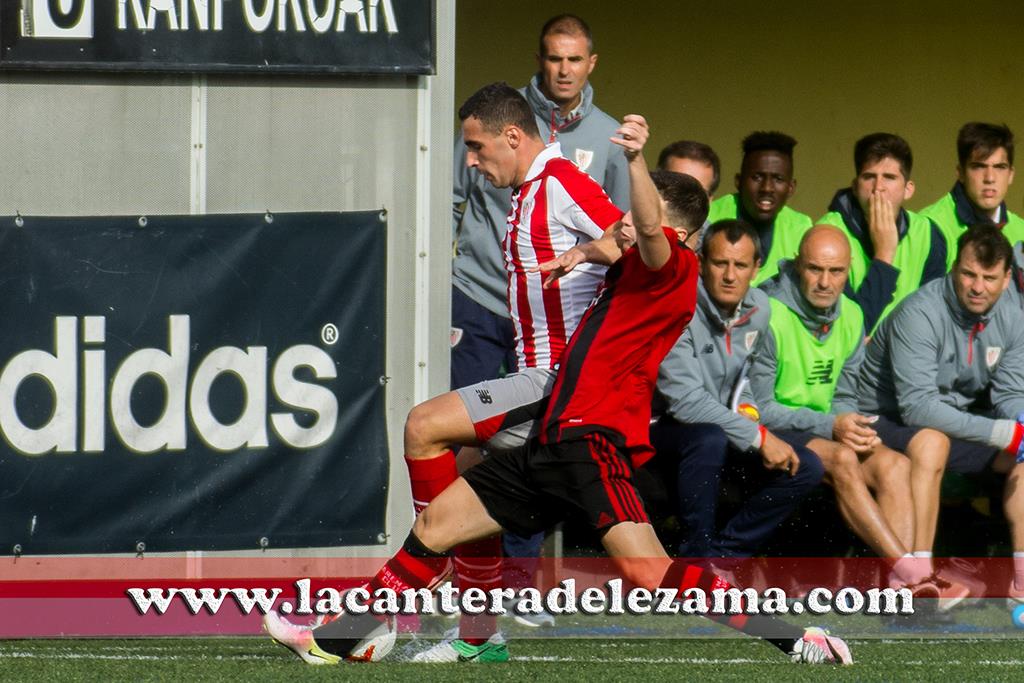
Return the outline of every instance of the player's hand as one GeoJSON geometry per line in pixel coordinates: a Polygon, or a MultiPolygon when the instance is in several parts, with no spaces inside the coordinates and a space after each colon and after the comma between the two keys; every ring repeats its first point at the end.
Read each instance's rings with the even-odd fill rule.
{"type": "Polygon", "coordinates": [[[899,239],[896,221],[896,212],[891,202],[879,190],[875,190],[869,198],[869,213],[868,220],[869,234],[874,250],[874,258],[882,261],[891,264],[895,254],[899,239]]]}
{"type": "Polygon", "coordinates": [[[530,272],[550,273],[544,280],[542,288],[547,289],[551,287],[555,281],[569,273],[578,265],[586,261],[586,256],[582,250],[574,246],[556,258],[540,264],[533,268],[529,268],[530,272]]]}
{"type": "Polygon", "coordinates": [[[635,227],[630,223],[623,221],[621,227],[615,231],[614,236],[617,246],[624,252],[629,248],[635,244],[637,240],[635,227]]]}
{"type": "Polygon", "coordinates": [[[850,412],[836,416],[833,428],[833,440],[846,445],[858,453],[868,453],[882,442],[875,431],[871,426],[877,418],[850,412]]]}
{"type": "Polygon", "coordinates": [[[626,158],[631,161],[639,156],[649,136],[649,128],[643,115],[629,114],[623,118],[623,124],[615,131],[617,136],[609,139],[614,143],[623,147],[626,158]]]}
{"type": "Polygon", "coordinates": [[[769,470],[778,470],[787,471],[792,477],[798,470],[800,462],[795,450],[788,444],[775,436],[766,429],[762,432],[764,436],[760,451],[764,467],[769,470]]]}

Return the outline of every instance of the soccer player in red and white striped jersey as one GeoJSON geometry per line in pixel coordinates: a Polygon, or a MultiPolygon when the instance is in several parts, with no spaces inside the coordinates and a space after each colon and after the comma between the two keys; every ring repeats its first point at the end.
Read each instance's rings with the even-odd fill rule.
{"type": "MultiPolygon", "coordinates": [[[[542,289],[543,274],[534,268],[578,244],[591,242],[620,225],[623,213],[611,203],[601,186],[561,155],[558,143],[544,144],[530,106],[520,93],[503,82],[483,87],[460,108],[467,165],[478,170],[493,186],[515,188],[504,246],[509,282],[509,305],[517,339],[518,372],[500,379],[484,381],[428,400],[411,410],[405,429],[405,452],[417,514],[458,477],[458,471],[473,463],[473,451],[462,451],[458,468],[452,447],[485,445],[500,450],[521,446],[534,430],[555,376],[558,362],[585,309],[593,299],[603,279],[605,266],[583,265],[552,288],[542,289]]],[[[455,550],[455,566],[461,586],[488,590],[500,584],[501,539],[494,536],[455,550]]],[[[462,618],[458,646],[481,647],[496,631],[496,619],[491,615],[462,618]]]]}
{"type": "MultiPolygon", "coordinates": [[[[581,511],[600,534],[607,552],[617,559],[625,579],[640,587],[670,589],[683,596],[692,588],[729,590],[731,584],[698,565],[668,557],[651,526],[632,482],[629,437],[641,415],[635,414],[604,424],[609,413],[603,405],[571,435],[565,428],[545,432],[545,443],[495,455],[468,471],[442,492],[417,520],[402,550],[384,565],[369,585],[372,595],[384,586],[397,591],[427,587],[447,563],[450,548],[509,529],[525,535],[546,528],[573,510],[581,511]]],[[[644,344],[637,335],[603,336],[605,325],[632,303],[642,328],[658,337],[680,332],[693,313],[696,283],[696,258],[683,244],[687,231],[698,229],[707,215],[707,198],[698,182],[686,176],[678,176],[689,198],[683,224],[664,227],[666,213],[640,153],[649,133],[643,117],[627,116],[616,141],[628,151],[636,245],[615,256],[618,265],[609,273],[608,294],[590,308],[585,321],[569,343],[569,359],[558,371],[557,388],[573,383],[572,351],[590,342],[600,344],[602,353],[622,366],[617,375],[630,385],[647,384],[631,393],[632,399],[651,402],[657,366],[674,340],[644,344]]],[[[710,615],[711,619],[771,642],[795,661],[811,663],[853,663],[847,644],[819,629],[800,629],[766,614],[710,615]]],[[[373,617],[346,615],[311,632],[269,613],[263,623],[274,638],[309,663],[339,662],[375,625],[373,617]]],[[[494,642],[493,653],[486,649],[467,651],[458,661],[505,661],[496,654],[504,643],[494,642]]],[[[580,258],[553,269],[562,276],[584,261],[580,258]]],[[[548,427],[562,423],[554,406],[544,418],[548,427]]]]}
{"type": "Polygon", "coordinates": [[[514,193],[504,246],[507,271],[509,275],[509,305],[516,335],[516,346],[519,369],[535,367],[555,368],[567,342],[602,281],[606,267],[594,264],[584,264],[550,288],[542,289],[542,277],[535,269],[541,263],[552,260],[577,244],[599,238],[622,218],[622,212],[613,205],[598,184],[561,155],[558,142],[544,148],[532,163],[523,182],[514,193]]]}

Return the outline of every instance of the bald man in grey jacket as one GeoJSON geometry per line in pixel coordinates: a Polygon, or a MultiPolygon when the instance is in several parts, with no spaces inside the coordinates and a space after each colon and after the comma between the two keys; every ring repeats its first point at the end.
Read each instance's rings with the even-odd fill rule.
{"type": "MultiPolygon", "coordinates": [[[[771,324],[759,340],[750,376],[751,387],[761,414],[762,423],[792,445],[806,446],[823,460],[827,480],[835,490],[840,511],[848,525],[880,556],[893,559],[896,578],[914,589],[917,596],[941,597],[928,572],[908,551],[914,532],[909,480],[910,467],[904,456],[889,448],[873,427],[873,417],[857,408],[856,387],[863,358],[864,318],[856,302],[842,295],[850,266],[850,245],[843,233],[831,225],[817,225],[804,234],[796,260],[781,262],[779,276],[765,285],[772,303],[771,324]]],[[[935,440],[943,437],[935,431],[935,440]]]]}

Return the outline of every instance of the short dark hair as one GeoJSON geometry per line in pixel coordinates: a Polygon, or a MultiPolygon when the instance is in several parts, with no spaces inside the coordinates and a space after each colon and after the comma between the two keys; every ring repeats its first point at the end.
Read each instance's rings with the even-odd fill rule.
{"type": "Polygon", "coordinates": [[[797,143],[796,139],[786,134],[776,131],[755,131],[744,138],[741,143],[744,157],[752,153],[762,151],[773,151],[789,158],[792,164],[793,150],[797,143]]]}
{"type": "Polygon", "coordinates": [[[761,246],[759,236],[756,230],[748,222],[738,219],[725,219],[716,222],[707,227],[703,236],[703,249],[706,250],[706,246],[714,235],[722,233],[730,244],[735,244],[745,236],[751,240],[754,246],[754,253],[755,261],[760,263],[762,259],[761,246]]]}
{"type": "Polygon", "coordinates": [[[539,38],[539,55],[546,56],[544,40],[547,36],[556,34],[572,36],[584,36],[587,41],[588,52],[592,55],[594,50],[592,33],[588,24],[579,16],[572,14],[563,14],[550,18],[542,27],[539,38]]]}
{"type": "Polygon", "coordinates": [[[855,173],[859,174],[866,164],[877,162],[887,157],[895,159],[900,165],[902,174],[906,180],[910,180],[913,164],[913,156],[909,143],[901,137],[890,133],[879,132],[864,136],[855,143],[854,153],[855,173]]]}
{"type": "Polygon", "coordinates": [[[680,158],[693,160],[702,163],[711,167],[713,171],[712,183],[708,189],[708,194],[714,194],[720,183],[720,161],[718,156],[710,146],[700,142],[689,140],[681,140],[672,143],[663,148],[658,156],[657,169],[665,170],[670,158],[680,158]]]}
{"type": "Polygon", "coordinates": [[[1005,270],[1009,270],[1013,260],[1013,248],[1001,229],[990,223],[979,223],[970,226],[959,238],[957,242],[957,263],[967,247],[971,246],[978,262],[985,268],[991,268],[1001,261],[1005,270]]]}
{"type": "Polygon", "coordinates": [[[1014,135],[1008,126],[981,122],[970,122],[962,125],[957,138],[957,149],[959,164],[963,167],[971,158],[974,153],[979,152],[985,159],[1000,148],[1005,148],[1010,166],[1014,164],[1014,135]]]}
{"type": "Polygon", "coordinates": [[[707,193],[697,180],[688,175],[664,170],[651,171],[650,175],[662,199],[666,202],[668,219],[673,226],[685,228],[692,233],[700,229],[707,218],[709,207],[709,202],[707,193]]]}
{"type": "Polygon", "coordinates": [[[458,114],[461,122],[473,116],[480,120],[485,131],[498,136],[507,125],[515,125],[531,137],[539,138],[540,134],[532,110],[523,95],[505,82],[496,82],[483,87],[469,97],[459,110],[458,114]]]}

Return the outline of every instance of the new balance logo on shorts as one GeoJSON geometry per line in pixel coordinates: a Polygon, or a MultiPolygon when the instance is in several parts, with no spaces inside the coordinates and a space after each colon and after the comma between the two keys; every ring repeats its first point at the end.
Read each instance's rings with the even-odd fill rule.
{"type": "Polygon", "coordinates": [[[806,380],[806,385],[821,384],[828,384],[832,382],[832,377],[834,366],[834,360],[831,359],[827,361],[823,360],[818,360],[814,362],[812,369],[806,380]]]}
{"type": "Polygon", "coordinates": [[[480,389],[475,390],[475,391],[482,404],[493,404],[493,399],[488,390],[480,389]]]}

